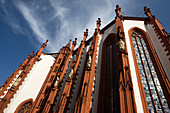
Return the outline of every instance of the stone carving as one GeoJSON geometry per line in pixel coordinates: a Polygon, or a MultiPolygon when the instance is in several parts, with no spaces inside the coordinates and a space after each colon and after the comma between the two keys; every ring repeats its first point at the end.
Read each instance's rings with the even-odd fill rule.
{"type": "Polygon", "coordinates": [[[71,68],[71,73],[70,71],[69,78],[71,79],[73,72],[73,68],[71,68]]]}
{"type": "Polygon", "coordinates": [[[87,61],[86,67],[91,67],[91,65],[92,59],[90,54],[87,61]]]}
{"type": "Polygon", "coordinates": [[[18,85],[22,77],[18,77],[12,86],[14,88],[18,85]]]}
{"type": "Polygon", "coordinates": [[[0,91],[2,91],[3,87],[2,88],[1,86],[0,91]]]}
{"type": "Polygon", "coordinates": [[[59,79],[59,78],[58,76],[54,84],[54,87],[56,87],[58,83],[59,79]]]}
{"type": "Polygon", "coordinates": [[[119,43],[118,41],[119,49],[120,51],[124,51],[125,49],[125,44],[123,40],[124,39],[120,39],[119,43]]]}

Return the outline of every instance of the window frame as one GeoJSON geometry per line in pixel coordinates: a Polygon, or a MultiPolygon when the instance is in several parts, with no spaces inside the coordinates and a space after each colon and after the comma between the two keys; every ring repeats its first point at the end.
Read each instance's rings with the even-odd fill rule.
{"type": "Polygon", "coordinates": [[[145,112],[149,112],[148,109],[148,107],[145,94],[141,78],[139,69],[137,60],[135,51],[132,39],[133,37],[132,35],[134,31],[140,32],[143,37],[144,40],[149,53],[151,59],[156,72],[164,94],[167,101],[169,107],[170,99],[168,97],[169,93],[168,95],[169,91],[168,93],[169,87],[169,83],[166,81],[165,81],[167,78],[167,76],[160,61],[155,49],[149,36],[145,31],[137,27],[132,27],[134,28],[129,29],[128,34],[129,34],[129,38],[132,52],[132,54],[134,62],[135,68],[138,84],[141,97],[143,107],[144,111],[145,112]]]}
{"type": "MultiPolygon", "coordinates": [[[[33,99],[31,98],[32,99],[28,99],[19,104],[14,113],[18,113],[18,112],[23,105],[29,102],[33,105],[33,99]]],[[[31,105],[30,109],[30,111],[32,107],[31,105]]]]}
{"type": "MultiPolygon", "coordinates": [[[[108,51],[110,50],[109,46],[111,45],[110,43],[114,42],[115,44],[115,52],[114,50],[116,58],[117,59],[118,59],[117,57],[117,53],[119,52],[118,48],[117,44],[118,45],[117,35],[113,33],[112,33],[108,35],[104,41],[102,45],[102,51],[101,66],[100,80],[99,93],[98,111],[98,113],[102,113],[105,112],[105,97],[106,97],[105,95],[106,77],[107,79],[106,74],[106,70],[107,72],[106,66],[111,64],[107,64],[106,61],[111,59],[107,59],[107,54],[110,54],[108,53],[107,53],[107,49],[109,49],[108,51]],[[111,40],[112,42],[109,41],[111,40]]],[[[118,82],[117,83],[118,86],[119,82],[119,68],[117,65],[114,70],[115,71],[111,70],[113,71],[110,73],[112,77],[110,78],[113,78],[113,76],[117,76],[114,78],[116,78],[118,82]],[[116,75],[114,75],[115,73],[116,70],[116,75]]],[[[119,110],[118,110],[120,113],[120,98],[118,97],[119,106],[119,110]]],[[[112,69],[114,65],[113,62],[114,59],[112,59],[111,67],[112,69]]],[[[110,109],[112,107],[109,107],[110,105],[109,101],[107,101],[107,104],[110,109]]],[[[116,60],[114,63],[118,64],[118,60],[116,60]]],[[[113,43],[112,45],[112,55],[113,53],[113,43]]],[[[119,92],[119,88],[118,91],[118,96],[120,95],[119,92]]],[[[113,109],[114,107],[114,102],[113,104],[113,109]]],[[[109,93],[109,90],[106,91],[109,93]]],[[[109,97],[106,98],[109,99],[109,97]]],[[[106,111],[109,112],[109,110],[106,111]]],[[[113,55],[112,56],[113,58],[113,55]]]]}

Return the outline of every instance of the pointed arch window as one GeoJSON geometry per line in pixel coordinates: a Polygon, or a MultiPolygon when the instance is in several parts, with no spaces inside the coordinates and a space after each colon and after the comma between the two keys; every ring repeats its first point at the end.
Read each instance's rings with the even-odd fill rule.
{"type": "Polygon", "coordinates": [[[116,52],[117,48],[116,43],[116,35],[114,34],[110,34],[106,39],[103,44],[102,55],[102,62],[100,84],[100,91],[99,96],[100,100],[98,108],[99,108],[98,111],[100,113],[108,113],[113,112],[118,113],[120,112],[119,97],[119,91],[118,87],[119,79],[117,70],[117,66],[116,59],[117,61],[116,52]]]}
{"type": "Polygon", "coordinates": [[[33,102],[33,100],[31,99],[29,99],[25,101],[20,104],[17,108],[15,112],[16,113],[29,113],[30,110],[32,106],[33,102]]]}
{"type": "Polygon", "coordinates": [[[105,89],[106,87],[105,92],[105,112],[119,112],[119,103],[118,105],[119,101],[119,95],[118,86],[118,82],[116,74],[116,52],[115,41],[113,37],[109,39],[106,45],[106,68],[105,77],[106,75],[105,84],[105,89]]]}
{"type": "Polygon", "coordinates": [[[132,29],[131,36],[135,53],[138,67],[139,69],[140,75],[142,82],[142,83],[144,90],[145,95],[148,107],[150,113],[154,113],[157,112],[161,113],[165,112],[169,112],[168,104],[166,99],[162,88],[159,80],[158,75],[156,70],[152,59],[151,56],[152,55],[146,38],[147,38],[145,34],[141,31],[138,29],[134,29],[133,31],[132,29]]]}

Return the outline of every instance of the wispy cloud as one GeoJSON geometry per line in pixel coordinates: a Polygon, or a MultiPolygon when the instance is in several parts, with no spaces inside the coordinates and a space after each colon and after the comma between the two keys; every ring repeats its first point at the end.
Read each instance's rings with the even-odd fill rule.
{"type": "Polygon", "coordinates": [[[29,5],[27,5],[24,3],[20,1],[17,2],[15,2],[15,5],[19,10],[30,27],[36,38],[40,43],[42,43],[47,39],[51,40],[50,41],[50,42],[48,45],[48,46],[47,50],[50,52],[54,51],[59,50],[59,46],[60,48],[64,42],[67,41],[68,37],[66,38],[66,35],[69,36],[70,32],[69,31],[68,21],[65,21],[66,16],[69,11],[68,9],[60,5],[62,4],[58,2],[57,5],[54,1],[50,1],[49,4],[54,8],[50,10],[50,13],[44,10],[48,9],[45,7],[41,8],[45,11],[43,13],[45,13],[46,17],[44,17],[40,14],[40,10],[39,12],[41,6],[33,4],[29,5]],[[59,26],[59,28],[55,27],[51,27],[51,29],[48,29],[51,24],[54,24],[51,26],[59,26]],[[50,18],[45,18],[48,17],[50,18]],[[54,35],[51,35],[52,34],[54,35]]]}
{"type": "MultiPolygon", "coordinates": [[[[97,18],[101,18],[102,22],[101,28],[102,27],[103,27],[108,23],[114,19],[114,7],[116,6],[117,0],[113,2],[112,0],[75,0],[71,1],[65,0],[42,0],[40,1],[36,0],[33,2],[24,1],[20,0],[15,0],[17,1],[13,2],[16,8],[17,8],[24,18],[32,32],[34,36],[32,40],[36,40],[40,43],[43,43],[46,39],[50,40],[47,47],[47,51],[50,52],[56,52],[70,40],[68,39],[74,39],[76,36],[78,39],[78,45],[82,39],[84,30],[89,28],[89,37],[91,37],[93,33],[96,26],[96,22],[97,18]]],[[[18,23],[11,21],[10,25],[13,27],[14,31],[16,30],[19,33],[23,34],[28,35],[22,28],[23,28],[22,23],[18,23]]]]}
{"type": "MultiPolygon", "coordinates": [[[[98,3],[96,5],[96,1],[79,1],[77,0],[72,2],[68,4],[66,4],[66,1],[49,0],[51,5],[55,10],[55,15],[53,18],[55,17],[59,19],[62,26],[58,29],[56,36],[62,38],[56,38],[56,41],[64,42],[70,38],[72,39],[76,37],[78,37],[78,45],[82,39],[83,35],[83,31],[84,33],[85,29],[89,29],[89,37],[91,37],[94,31],[96,23],[97,18],[101,18],[105,17],[106,18],[110,14],[112,10],[112,6],[109,0],[103,1],[99,1],[101,4],[106,5],[107,5],[107,9],[106,7],[100,7],[98,3]]],[[[106,19],[107,21],[109,20],[107,19],[106,19]]]]}
{"type": "Polygon", "coordinates": [[[37,40],[41,42],[45,42],[43,41],[46,40],[48,36],[44,29],[43,28],[43,27],[39,19],[37,19],[34,15],[34,10],[28,8],[24,3],[20,2],[17,3],[17,7],[18,7],[20,12],[21,12],[25,19],[28,23],[32,30],[35,34],[37,36],[37,40]]]}

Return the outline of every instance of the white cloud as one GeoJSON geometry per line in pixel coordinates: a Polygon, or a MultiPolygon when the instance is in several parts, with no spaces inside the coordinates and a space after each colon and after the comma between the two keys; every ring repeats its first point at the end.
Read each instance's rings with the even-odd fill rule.
{"type": "Polygon", "coordinates": [[[20,12],[21,12],[25,19],[28,23],[32,30],[37,36],[37,40],[41,42],[41,43],[45,41],[43,40],[46,40],[48,36],[46,32],[41,32],[43,31],[43,27],[40,21],[41,20],[39,20],[36,18],[35,17],[32,9],[29,9],[24,3],[20,2],[18,2],[17,5],[18,8],[20,12]]]}
{"type": "Polygon", "coordinates": [[[102,23],[101,28],[105,26],[107,22],[107,24],[114,19],[114,6],[116,6],[115,2],[112,2],[112,0],[107,0],[91,1],[73,0],[75,1],[55,0],[50,0],[45,5],[44,0],[40,1],[42,2],[32,2],[31,4],[27,4],[21,1],[15,2],[15,5],[19,10],[35,35],[36,39],[37,40],[41,43],[43,43],[46,39],[50,39],[47,48],[48,52],[56,52],[63,46],[71,39],[78,38],[78,41],[77,46],[79,45],[81,40],[82,40],[84,31],[89,28],[89,38],[93,35],[96,25],[96,20],[101,17],[102,23]]]}
{"type": "MultiPolygon", "coordinates": [[[[70,38],[74,39],[76,36],[78,39],[78,41],[77,46],[78,46],[83,37],[83,32],[84,34],[85,29],[89,29],[89,38],[92,36],[96,26],[96,21],[99,17],[102,18],[106,18],[111,13],[112,9],[111,1],[107,1],[105,2],[107,6],[108,7],[98,7],[98,4],[95,5],[95,2],[97,1],[76,1],[72,2],[68,5],[70,5],[68,8],[65,4],[64,6],[65,2],[66,1],[50,0],[51,5],[55,10],[55,14],[53,18],[57,17],[60,21],[62,26],[58,30],[56,35],[57,37],[61,37],[61,39],[57,38],[56,37],[56,41],[64,42],[60,47],[66,43],[69,39],[70,38]],[[80,11],[79,15],[75,14],[80,10],[83,10],[81,11],[80,11]],[[75,8],[77,10],[71,10],[71,8],[75,8]],[[85,8],[87,9],[82,9],[85,8]],[[94,5],[92,5],[93,3],[94,5]],[[91,5],[88,5],[89,4],[91,5]],[[72,6],[73,5],[75,6],[72,6]],[[76,6],[77,5],[79,6],[76,6]],[[92,6],[94,7],[91,7],[92,6]],[[73,37],[70,37],[71,36],[73,37]]],[[[109,20],[108,18],[107,21],[109,20]]]]}
{"type": "MultiPolygon", "coordinates": [[[[69,5],[65,3],[67,1],[51,0],[47,3],[49,4],[43,4],[43,0],[40,5],[36,2],[32,2],[31,4],[24,3],[23,1],[17,0],[14,4],[15,6],[20,12],[21,13],[31,29],[36,39],[38,41],[42,44],[46,39],[50,39],[47,47],[47,51],[52,52],[56,52],[63,46],[71,39],[78,38],[78,41],[77,46],[78,46],[83,37],[83,32],[84,34],[85,29],[89,29],[89,36],[90,38],[93,34],[94,30],[96,26],[96,21],[99,16],[103,20],[103,18],[107,21],[109,20],[108,17],[110,15],[112,7],[110,1],[111,0],[102,2],[104,1],[101,2],[108,6],[107,7],[103,6],[104,7],[98,7],[98,4],[95,5],[95,1],[80,1],[76,0],[72,2],[71,1],[69,5]],[[50,23],[51,21],[52,25],[57,27],[51,27],[51,29],[49,29],[51,25],[50,23]]],[[[12,21],[9,23],[15,31],[19,33],[24,34],[24,32],[22,28],[23,26],[22,25],[12,21]]],[[[26,36],[29,33],[25,33],[26,36]]]]}

